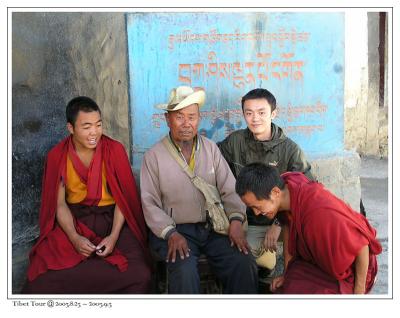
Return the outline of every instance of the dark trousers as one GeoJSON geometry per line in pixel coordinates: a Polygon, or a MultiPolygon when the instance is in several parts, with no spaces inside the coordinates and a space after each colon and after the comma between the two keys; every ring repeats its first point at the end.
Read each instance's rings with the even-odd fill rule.
{"type": "MultiPolygon", "coordinates": [[[[170,260],[167,264],[168,276],[169,293],[174,294],[196,294],[200,293],[200,280],[197,265],[198,259],[201,254],[206,254],[209,265],[216,276],[222,283],[224,287],[224,293],[233,294],[256,294],[258,284],[257,267],[254,258],[250,253],[247,255],[240,252],[235,246],[231,246],[228,236],[218,234],[211,230],[207,223],[197,223],[195,224],[183,224],[177,225],[177,231],[186,238],[190,252],[190,256],[182,260],[178,253],[174,264],[170,260]]],[[[168,242],[155,236],[152,232],[150,235],[150,248],[162,259],[166,259],[168,248],[168,242]]]]}
{"type": "MultiPolygon", "coordinates": [[[[34,281],[26,283],[22,291],[23,294],[139,294],[150,293],[151,281],[151,271],[145,260],[145,256],[139,243],[126,223],[125,223],[121,230],[116,246],[128,260],[128,268],[125,272],[121,272],[114,266],[108,263],[98,256],[94,255],[73,267],[60,270],[50,270],[38,276],[34,281]]],[[[114,206],[90,207],[75,205],[71,205],[70,208],[72,213],[83,223],[87,226],[99,236],[104,237],[110,234],[112,228],[114,212],[114,206]]]]}

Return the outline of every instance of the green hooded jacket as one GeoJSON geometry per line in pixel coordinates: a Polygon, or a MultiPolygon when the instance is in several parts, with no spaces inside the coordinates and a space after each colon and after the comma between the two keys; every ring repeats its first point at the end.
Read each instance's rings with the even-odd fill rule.
{"type": "MultiPolygon", "coordinates": [[[[271,123],[272,137],[270,141],[260,141],[256,140],[251,132],[248,128],[235,131],[222,141],[217,143],[222,154],[228,163],[235,177],[237,177],[242,167],[248,164],[256,162],[262,162],[271,166],[275,166],[281,174],[288,171],[296,171],[303,172],[309,179],[315,180],[311,173],[311,167],[305,157],[304,153],[298,145],[284,134],[283,130],[275,124],[271,123]]],[[[272,224],[265,216],[255,216],[248,208],[247,213],[249,224],[255,225],[260,224],[272,224]]]]}

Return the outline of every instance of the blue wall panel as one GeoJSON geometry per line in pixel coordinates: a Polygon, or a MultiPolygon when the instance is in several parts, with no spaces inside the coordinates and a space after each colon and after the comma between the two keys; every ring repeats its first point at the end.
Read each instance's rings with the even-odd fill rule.
{"type": "Polygon", "coordinates": [[[132,118],[133,152],[141,154],[168,132],[162,111],[157,110],[154,106],[167,101],[170,89],[179,85],[199,86],[204,88],[207,94],[206,104],[202,109],[201,133],[216,141],[221,140],[233,130],[246,127],[241,112],[240,98],[248,91],[257,87],[267,88],[276,96],[278,105],[278,116],[275,122],[311,156],[331,155],[343,151],[344,17],[343,13],[241,13],[129,13],[127,19],[129,62],[131,114],[132,118]]]}

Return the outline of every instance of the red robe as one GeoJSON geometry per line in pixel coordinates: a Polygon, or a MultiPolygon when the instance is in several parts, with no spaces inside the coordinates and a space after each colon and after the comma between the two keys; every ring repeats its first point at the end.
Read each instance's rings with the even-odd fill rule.
{"type": "MultiPolygon", "coordinates": [[[[60,181],[66,177],[66,163],[67,155],[72,143],[71,135],[52,148],[47,157],[44,170],[40,213],[39,217],[40,233],[39,239],[30,252],[30,264],[28,270],[28,280],[31,281],[49,269],[54,270],[59,270],[72,267],[85,260],[85,257],[76,251],[66,235],[56,222],[57,195],[60,181]]],[[[130,164],[124,147],[121,143],[103,135],[101,141],[96,150],[101,151],[100,156],[101,160],[94,164],[98,165],[100,180],[97,176],[95,183],[101,182],[101,162],[105,164],[107,183],[114,199],[124,216],[127,223],[133,234],[144,250],[144,255],[149,259],[149,254],[147,246],[147,232],[140,202],[130,164]]],[[[78,232],[96,244],[101,240],[87,227],[83,223],[76,221],[75,225],[78,232]]],[[[116,251],[105,260],[116,265],[122,271],[127,267],[126,259],[116,251]]],[[[95,204],[99,198],[90,198],[92,192],[99,192],[88,187],[88,195],[84,203],[95,204]]]]}
{"type": "Polygon", "coordinates": [[[376,237],[376,231],[362,214],[355,211],[348,205],[324,188],[322,184],[310,181],[301,173],[289,172],[281,175],[290,190],[290,212],[289,225],[290,229],[288,246],[289,252],[293,257],[285,274],[285,281],[282,292],[287,293],[353,293],[355,277],[355,268],[354,261],[363,246],[368,245],[370,255],[366,286],[366,292],[369,292],[373,285],[377,270],[376,255],[382,252],[382,248],[376,237]]]}

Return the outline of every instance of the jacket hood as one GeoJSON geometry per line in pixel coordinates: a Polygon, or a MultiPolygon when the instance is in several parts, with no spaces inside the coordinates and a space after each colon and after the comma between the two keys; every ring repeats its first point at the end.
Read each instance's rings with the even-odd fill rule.
{"type": "Polygon", "coordinates": [[[271,123],[271,131],[272,136],[271,140],[265,141],[259,141],[255,139],[253,133],[248,129],[250,128],[246,128],[246,139],[249,139],[250,141],[259,143],[263,144],[264,148],[269,149],[273,148],[286,140],[287,138],[282,129],[278,126],[273,123],[271,123]]]}

